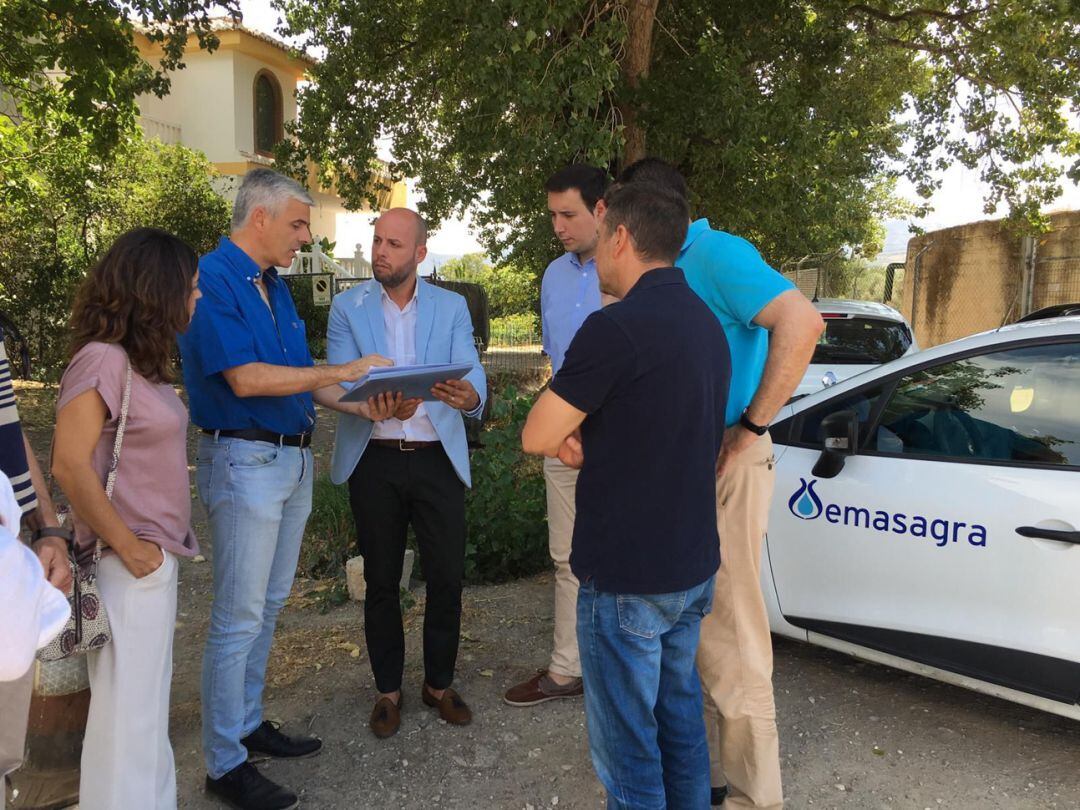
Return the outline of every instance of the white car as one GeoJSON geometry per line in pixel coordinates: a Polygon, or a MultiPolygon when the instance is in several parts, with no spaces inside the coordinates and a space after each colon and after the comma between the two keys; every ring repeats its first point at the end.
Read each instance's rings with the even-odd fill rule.
{"type": "Polygon", "coordinates": [[[1080,389],[1080,316],[1011,325],[910,355],[786,405],[773,425],[777,479],[769,521],[762,581],[773,632],[1080,720],[1080,389]]]}
{"type": "Polygon", "coordinates": [[[821,299],[813,302],[825,322],[826,329],[820,337],[806,374],[794,393],[796,398],[812,393],[887,362],[918,351],[910,326],[900,312],[893,308],[876,302],[837,299],[821,299]]]}

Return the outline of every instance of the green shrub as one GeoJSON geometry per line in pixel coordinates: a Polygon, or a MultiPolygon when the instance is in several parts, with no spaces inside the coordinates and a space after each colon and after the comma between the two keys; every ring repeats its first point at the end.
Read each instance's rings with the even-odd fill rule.
{"type": "Polygon", "coordinates": [[[510,315],[492,319],[490,326],[491,345],[519,345],[539,342],[539,318],[533,313],[510,315]]]}
{"type": "Polygon", "coordinates": [[[322,475],[313,482],[312,510],[307,523],[298,566],[298,574],[310,578],[343,577],[345,564],[348,559],[356,554],[355,526],[349,502],[348,487],[333,484],[328,475],[322,475]]]}
{"type": "MultiPolygon", "coordinates": [[[[520,433],[534,397],[509,384],[495,393],[489,419],[481,436],[483,446],[472,453],[471,462],[473,486],[466,494],[467,537],[465,563],[466,580],[473,583],[500,581],[533,574],[548,566],[545,487],[540,459],[523,454],[520,447],[520,433]]],[[[356,553],[355,530],[346,486],[335,486],[325,474],[314,481],[313,505],[300,555],[299,572],[302,576],[317,578],[344,576],[345,562],[356,553]]],[[[410,533],[409,546],[416,547],[410,533]]]]}
{"type": "Polygon", "coordinates": [[[313,285],[314,275],[294,274],[282,276],[288,286],[299,316],[305,323],[308,347],[313,360],[325,360],[327,345],[326,338],[330,306],[315,305],[313,285]]]}
{"type": "Polygon", "coordinates": [[[481,437],[483,447],[472,454],[472,485],[466,496],[467,537],[466,558],[466,578],[472,582],[498,581],[537,573],[550,564],[547,547],[546,500],[541,459],[523,454],[520,444],[520,433],[535,397],[522,393],[512,385],[499,390],[493,400],[489,420],[481,437]]]}
{"type": "Polygon", "coordinates": [[[494,319],[517,314],[533,312],[539,307],[540,279],[531,269],[512,265],[490,266],[482,254],[474,253],[447,261],[437,269],[441,278],[479,283],[487,292],[490,315],[494,319]]]}
{"type": "Polygon", "coordinates": [[[222,234],[228,233],[230,206],[212,186],[217,173],[203,154],[180,146],[144,140],[137,130],[126,137],[104,164],[80,136],[27,130],[25,125],[8,131],[0,124],[0,152],[11,149],[23,156],[6,165],[0,175],[4,196],[0,211],[0,306],[25,336],[31,355],[33,376],[43,380],[57,377],[66,363],[72,298],[87,271],[121,233],[138,226],[159,227],[181,237],[200,254],[214,248],[222,234]],[[22,135],[43,141],[40,150],[21,140],[22,135]],[[11,175],[12,166],[21,167],[11,175]]]}

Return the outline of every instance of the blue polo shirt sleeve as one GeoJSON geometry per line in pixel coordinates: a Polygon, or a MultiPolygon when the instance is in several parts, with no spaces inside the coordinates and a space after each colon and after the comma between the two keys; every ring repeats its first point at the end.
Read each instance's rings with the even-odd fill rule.
{"type": "Polygon", "coordinates": [[[200,278],[200,289],[202,296],[196,307],[195,315],[189,327],[190,345],[195,346],[201,357],[203,372],[207,376],[249,363],[258,362],[254,335],[244,319],[232,293],[220,279],[210,277],[207,273],[200,278]]]}
{"type": "Polygon", "coordinates": [[[575,335],[567,351],[564,363],[550,384],[550,389],[570,405],[588,414],[595,413],[609,398],[619,383],[632,372],[635,361],[634,346],[621,328],[602,310],[589,315],[575,335]]]}
{"type": "Polygon", "coordinates": [[[764,307],[781,294],[795,288],[793,284],[765,262],[755,247],[746,240],[726,233],[711,231],[700,238],[678,265],[686,271],[687,281],[715,312],[727,313],[730,318],[748,328],[754,328],[754,320],[764,307]]]}

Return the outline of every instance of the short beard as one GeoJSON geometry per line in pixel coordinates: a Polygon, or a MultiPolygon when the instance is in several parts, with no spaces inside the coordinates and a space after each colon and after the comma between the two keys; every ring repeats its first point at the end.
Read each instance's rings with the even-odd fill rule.
{"type": "Polygon", "coordinates": [[[395,289],[403,284],[409,277],[413,273],[415,268],[410,268],[406,267],[396,272],[391,271],[382,277],[373,267],[373,273],[377,281],[386,289],[395,289]]]}

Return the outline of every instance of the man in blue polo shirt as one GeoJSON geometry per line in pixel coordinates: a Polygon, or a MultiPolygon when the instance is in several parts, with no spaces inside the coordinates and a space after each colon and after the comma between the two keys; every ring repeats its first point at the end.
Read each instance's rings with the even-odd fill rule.
{"type": "MultiPolygon", "coordinates": [[[[726,411],[723,449],[717,466],[716,505],[721,557],[724,561],[716,577],[713,610],[702,624],[698,663],[704,693],[713,785],[712,803],[732,810],[747,808],[778,810],[783,804],[778,741],[772,685],[772,649],[768,617],[760,587],[761,553],[775,477],[771,440],[766,428],[802,379],[824,325],[815,308],[792,284],[768,265],[747,240],[711,228],[707,219],[692,222],[676,263],[683,270],[688,284],[710,308],[723,327],[731,350],[731,391],[726,411]]],[[[687,200],[686,182],[674,167],[656,158],[646,158],[624,169],[620,182],[655,184],[687,200]]]]}
{"type": "Polygon", "coordinates": [[[307,757],[321,750],[321,741],[313,737],[288,737],[262,717],[262,688],[277,615],[290,592],[312,496],[312,455],[309,447],[315,420],[314,402],[345,412],[359,412],[359,405],[347,406],[336,401],[345,391],[339,384],[362,376],[372,366],[390,362],[374,354],[348,364],[313,366],[304,330],[287,287],[278,277],[275,267],[288,266],[302,245],[312,240],[309,228],[311,198],[298,183],[266,168],[248,172],[234,202],[231,235],[200,261],[199,286],[203,296],[190,327],[179,339],[192,420],[203,432],[198,448],[197,479],[199,496],[207,510],[211,535],[214,595],[202,677],[203,746],[207,769],[206,788],[244,810],[283,810],[297,806],[296,794],[266,778],[247,761],[250,753],[282,758],[307,757]]]}
{"type": "Polygon", "coordinates": [[[575,336],[560,371],[530,413],[522,437],[524,450],[580,466],[571,566],[580,583],[577,623],[591,756],[597,773],[608,792],[608,808],[701,808],[709,804],[708,756],[700,686],[694,663],[701,619],[710,610],[714,575],[720,562],[715,505],[715,466],[722,441],[729,376],[728,346],[720,325],[673,264],[686,232],[688,212],[684,199],[664,190],[635,182],[606,194],[597,257],[601,290],[623,299],[590,316],[575,336]]]}
{"type": "MultiPolygon", "coordinates": [[[[608,178],[605,170],[576,163],[555,173],[544,183],[554,233],[567,251],[549,264],[541,280],[541,309],[543,343],[555,375],[560,370],[570,343],[586,318],[612,299],[604,300],[599,288],[595,257],[598,236],[596,208],[607,186],[608,178]]],[[[576,633],[576,611],[578,584],[569,563],[575,514],[575,495],[578,470],[564,464],[557,458],[547,458],[543,465],[546,490],[549,550],[555,569],[553,648],[548,666],[507,691],[503,699],[509,705],[521,707],[533,706],[558,699],[581,697],[583,691],[576,633]]]]}

